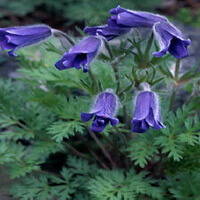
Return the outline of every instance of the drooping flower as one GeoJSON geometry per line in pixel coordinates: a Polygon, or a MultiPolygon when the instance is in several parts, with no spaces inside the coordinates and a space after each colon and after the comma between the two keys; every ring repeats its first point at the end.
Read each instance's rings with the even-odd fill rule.
{"type": "Polygon", "coordinates": [[[97,96],[93,107],[91,111],[91,112],[88,113],[82,112],[81,117],[82,121],[86,122],[90,120],[94,117],[91,127],[91,130],[94,131],[99,132],[103,131],[107,124],[110,122],[112,126],[117,125],[119,122],[119,120],[112,116],[115,116],[117,110],[118,104],[118,99],[116,95],[111,91],[113,90],[107,90],[97,95],[97,96]]]}
{"type": "Polygon", "coordinates": [[[190,39],[184,39],[183,35],[181,32],[181,31],[171,24],[167,22],[159,22],[155,23],[153,28],[154,32],[155,35],[158,40],[161,47],[161,49],[159,52],[155,52],[152,54],[156,57],[160,57],[166,54],[167,51],[175,57],[179,59],[183,58],[187,56],[188,56],[188,52],[187,48],[191,43],[190,39]]]}
{"type": "Polygon", "coordinates": [[[109,19],[106,25],[90,27],[85,27],[84,32],[89,34],[92,35],[100,35],[106,38],[108,41],[113,39],[117,37],[128,33],[132,29],[123,26],[117,25],[115,20],[109,19]]]}
{"type": "Polygon", "coordinates": [[[7,53],[11,56],[17,57],[15,56],[17,56],[15,52],[17,49],[34,44],[39,42],[51,36],[52,34],[51,28],[45,25],[35,25],[31,26],[12,27],[8,28],[0,28],[0,46],[2,50],[11,50],[7,53]]]}
{"type": "Polygon", "coordinates": [[[101,45],[101,39],[97,38],[99,37],[91,36],[87,36],[89,37],[84,38],[81,42],[70,49],[69,52],[65,53],[62,58],[62,59],[58,61],[55,63],[55,67],[60,70],[62,70],[72,68],[81,69],[83,66],[83,71],[86,72],[89,70],[89,65],[91,62],[96,56],[97,55],[101,45]]]}
{"type": "Polygon", "coordinates": [[[165,127],[162,122],[161,117],[161,112],[160,110],[157,96],[153,92],[149,91],[143,91],[138,94],[136,98],[135,110],[134,111],[134,116],[131,122],[132,124],[132,131],[135,132],[142,133],[148,130],[150,126],[154,129],[157,130],[165,127]]]}
{"type": "Polygon", "coordinates": [[[134,11],[123,8],[119,6],[116,8],[114,8],[110,10],[111,16],[112,14],[111,19],[115,21],[117,25],[121,25],[125,27],[134,28],[138,28],[142,27],[147,28],[152,28],[155,22],[167,22],[167,20],[165,17],[155,14],[147,12],[139,11],[134,11]]]}

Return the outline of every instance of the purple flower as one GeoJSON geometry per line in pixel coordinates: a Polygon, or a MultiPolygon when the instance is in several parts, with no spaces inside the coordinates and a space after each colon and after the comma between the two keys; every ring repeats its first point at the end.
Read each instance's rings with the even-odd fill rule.
{"type": "Polygon", "coordinates": [[[15,52],[17,49],[34,44],[39,42],[45,39],[50,36],[51,36],[52,32],[51,33],[51,28],[45,25],[34,25],[32,26],[13,27],[9,28],[0,28],[0,45],[2,50],[11,50],[7,53],[11,56],[17,57],[15,56],[17,56],[15,52]]]}
{"type": "Polygon", "coordinates": [[[117,25],[121,25],[125,27],[134,28],[142,27],[147,28],[152,28],[155,22],[167,22],[167,20],[166,18],[159,15],[147,12],[138,11],[134,11],[122,8],[123,7],[117,6],[119,7],[110,10],[111,15],[112,13],[111,19],[115,21],[117,25]]]}
{"type": "Polygon", "coordinates": [[[153,92],[148,91],[144,91],[139,93],[136,99],[136,103],[135,107],[134,116],[131,122],[133,126],[132,129],[133,133],[134,132],[142,133],[148,130],[150,126],[157,130],[165,127],[162,123],[160,110],[158,100],[156,96],[153,92]]]}
{"type": "Polygon", "coordinates": [[[179,30],[171,24],[167,22],[159,22],[154,24],[154,28],[153,29],[156,36],[158,40],[161,47],[161,49],[159,52],[155,52],[152,54],[156,57],[160,57],[166,54],[167,51],[175,57],[179,59],[188,56],[188,53],[187,48],[191,43],[190,39],[184,39],[182,34],[180,30],[179,30]]]}
{"type": "Polygon", "coordinates": [[[106,38],[108,41],[113,39],[117,37],[128,33],[132,29],[123,26],[117,25],[115,20],[109,19],[106,25],[100,26],[89,27],[85,27],[84,32],[89,34],[92,35],[100,35],[106,38]]]}
{"type": "Polygon", "coordinates": [[[113,126],[118,124],[119,122],[119,120],[118,119],[113,117],[115,114],[117,110],[118,103],[118,99],[116,95],[111,91],[108,90],[99,94],[96,99],[93,107],[91,111],[92,112],[86,113],[82,112],[81,116],[81,120],[86,122],[90,120],[94,117],[91,127],[91,130],[94,131],[99,132],[103,131],[107,124],[110,122],[113,126]]]}
{"type": "Polygon", "coordinates": [[[89,37],[84,38],[81,42],[69,50],[69,52],[64,54],[61,60],[60,60],[55,63],[55,67],[60,70],[62,70],[72,68],[81,69],[79,68],[83,67],[83,71],[86,72],[89,70],[89,67],[88,67],[90,63],[96,56],[97,55],[101,45],[101,39],[100,39],[97,37],[93,36],[89,36],[89,37]]]}

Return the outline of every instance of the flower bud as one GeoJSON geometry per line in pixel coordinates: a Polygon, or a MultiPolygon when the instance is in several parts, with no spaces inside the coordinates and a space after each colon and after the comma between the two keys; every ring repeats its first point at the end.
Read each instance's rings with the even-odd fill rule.
{"type": "Polygon", "coordinates": [[[17,49],[37,43],[51,36],[52,34],[51,28],[45,25],[35,25],[31,26],[12,27],[8,28],[0,28],[0,45],[3,51],[4,50],[11,50],[7,53],[11,56],[17,57],[17,53],[16,55],[15,52],[17,49]]]}

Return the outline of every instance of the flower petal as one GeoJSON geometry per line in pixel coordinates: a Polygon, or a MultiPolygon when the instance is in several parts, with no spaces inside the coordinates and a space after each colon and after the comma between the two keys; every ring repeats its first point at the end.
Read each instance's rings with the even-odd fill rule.
{"type": "Polygon", "coordinates": [[[13,35],[26,36],[41,35],[45,35],[50,36],[51,34],[51,28],[45,25],[33,25],[31,26],[23,26],[19,27],[5,28],[5,30],[6,32],[11,34],[13,35]]]}
{"type": "Polygon", "coordinates": [[[116,20],[117,24],[120,25],[126,26],[131,28],[140,27],[150,28],[152,27],[154,23],[162,21],[167,23],[167,19],[165,17],[155,14],[147,12],[138,11],[134,11],[122,8],[119,5],[117,8],[113,9],[110,10],[110,12],[113,16],[112,15],[111,19],[116,20]]]}
{"type": "Polygon", "coordinates": [[[133,119],[140,120],[144,119],[148,116],[150,107],[150,103],[152,98],[152,93],[148,91],[143,91],[145,92],[140,92],[136,98],[136,103],[135,108],[134,115],[133,119]]]}
{"type": "Polygon", "coordinates": [[[188,39],[184,39],[180,30],[179,30],[171,24],[166,22],[158,22],[160,23],[155,23],[153,28],[154,32],[155,35],[160,45],[161,49],[159,52],[155,52],[152,54],[156,57],[160,57],[166,54],[167,51],[175,57],[179,59],[188,56],[188,53],[187,48],[191,43],[192,42],[188,39]]]}
{"type": "Polygon", "coordinates": [[[92,125],[91,126],[91,130],[96,132],[100,132],[104,130],[106,126],[109,122],[109,118],[103,118],[98,116],[97,115],[93,121],[92,125]]]}
{"type": "Polygon", "coordinates": [[[116,118],[110,118],[110,122],[112,126],[116,126],[119,122],[120,121],[116,118]]]}
{"type": "Polygon", "coordinates": [[[7,53],[12,56],[17,56],[15,53],[16,50],[23,47],[32,45],[33,44],[37,43],[45,39],[50,36],[51,36],[52,33],[50,28],[48,26],[42,25],[39,25],[35,26],[26,26],[18,27],[4,28],[0,28],[0,45],[3,50],[11,49],[9,50],[12,50],[7,53]]]}
{"type": "Polygon", "coordinates": [[[85,122],[87,122],[93,118],[94,114],[95,113],[86,113],[82,112],[81,115],[81,120],[85,122]]]}
{"type": "Polygon", "coordinates": [[[148,125],[145,121],[146,120],[134,120],[134,119],[131,121],[132,125],[132,132],[141,133],[143,133],[148,130],[149,126],[148,125]]]}
{"type": "Polygon", "coordinates": [[[60,60],[55,63],[55,67],[60,70],[67,69],[74,67],[74,68],[79,69],[83,67],[83,71],[86,72],[90,69],[88,67],[90,63],[93,60],[97,54],[99,49],[101,45],[101,40],[98,38],[94,36],[90,36],[86,38],[85,38],[78,44],[69,50],[69,52],[64,54],[64,55],[60,60]]]}
{"type": "Polygon", "coordinates": [[[190,40],[182,40],[178,38],[174,37],[171,41],[171,44],[169,48],[169,53],[173,55],[175,57],[179,59],[183,58],[188,56],[188,52],[187,48],[189,44],[190,45],[191,44],[190,40]]]}

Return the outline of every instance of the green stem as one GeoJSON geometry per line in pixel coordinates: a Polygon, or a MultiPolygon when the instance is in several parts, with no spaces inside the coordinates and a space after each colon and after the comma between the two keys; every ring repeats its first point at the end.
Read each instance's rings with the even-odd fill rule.
{"type": "Polygon", "coordinates": [[[89,132],[91,136],[94,140],[96,143],[100,148],[105,156],[110,162],[113,167],[117,167],[116,163],[115,163],[109,153],[107,152],[105,147],[104,146],[97,137],[92,131],[91,132],[89,128],[88,131],[89,132]]]}
{"type": "Polygon", "coordinates": [[[123,117],[126,127],[129,128],[129,124],[130,124],[128,117],[127,109],[126,105],[123,105],[123,117]]]}
{"type": "Polygon", "coordinates": [[[117,85],[116,90],[116,94],[118,94],[120,90],[120,83],[119,76],[119,72],[117,64],[112,64],[112,66],[113,68],[116,81],[116,87],[117,85]]]}
{"type": "Polygon", "coordinates": [[[180,61],[180,59],[177,59],[176,62],[174,77],[175,84],[174,84],[172,92],[170,99],[169,110],[173,110],[175,101],[176,94],[178,86],[177,87],[177,82],[179,78],[180,61]]]}
{"type": "Polygon", "coordinates": [[[114,58],[115,57],[111,47],[110,46],[108,42],[108,40],[107,42],[104,38],[104,43],[107,50],[111,59],[113,60],[114,58]]]}
{"type": "Polygon", "coordinates": [[[98,92],[98,87],[97,80],[93,73],[92,74],[91,70],[89,70],[88,73],[91,80],[94,84],[95,88],[95,91],[98,92]]]}
{"type": "MultiPolygon", "coordinates": [[[[120,88],[119,73],[118,66],[117,66],[118,64],[119,63],[115,61],[112,63],[111,64],[113,68],[116,81],[117,89],[116,88],[116,93],[118,93],[120,88]]],[[[104,42],[105,46],[108,51],[109,55],[112,61],[115,57],[115,56],[112,50],[112,49],[106,40],[104,40],[104,42]]]]}
{"type": "Polygon", "coordinates": [[[178,80],[179,76],[178,78],[180,66],[180,59],[177,59],[176,62],[175,70],[174,79],[175,81],[179,81],[178,80]]]}
{"type": "Polygon", "coordinates": [[[174,87],[171,95],[170,98],[169,110],[173,111],[171,110],[173,110],[175,100],[176,94],[177,89],[174,87]]]}
{"type": "Polygon", "coordinates": [[[42,170],[35,170],[37,171],[33,171],[33,173],[37,173],[38,174],[39,173],[45,175],[43,174],[50,176],[55,176],[59,178],[62,178],[62,175],[51,172],[42,170]]]}
{"type": "Polygon", "coordinates": [[[73,152],[76,156],[86,159],[88,159],[88,156],[87,155],[80,152],[68,143],[64,141],[63,142],[64,146],[65,146],[73,152]]]}
{"type": "Polygon", "coordinates": [[[154,39],[154,35],[153,32],[152,32],[147,44],[144,54],[145,59],[148,60],[149,52],[152,45],[154,39]]]}
{"type": "Polygon", "coordinates": [[[110,146],[119,154],[123,154],[122,155],[124,154],[117,148],[117,145],[116,145],[110,141],[107,137],[107,135],[106,137],[103,133],[102,136],[109,145],[110,146]]]}
{"type": "Polygon", "coordinates": [[[95,158],[103,168],[109,170],[109,167],[96,155],[98,154],[96,154],[92,151],[89,149],[89,151],[95,158]]]}
{"type": "Polygon", "coordinates": [[[66,38],[69,43],[73,46],[75,45],[75,43],[69,36],[69,35],[61,31],[56,29],[52,29],[53,34],[56,36],[62,36],[66,38]]]}
{"type": "Polygon", "coordinates": [[[110,168],[101,160],[101,158],[94,152],[93,151],[90,147],[92,146],[87,142],[88,141],[84,138],[86,137],[83,137],[80,133],[76,133],[78,138],[84,143],[82,144],[86,144],[85,145],[88,150],[94,157],[99,163],[103,168],[108,169],[110,168]]]}
{"type": "Polygon", "coordinates": [[[127,146],[127,140],[125,135],[119,131],[117,127],[113,127],[119,135],[123,136],[122,137],[123,143],[124,141],[125,146],[127,146]]]}

